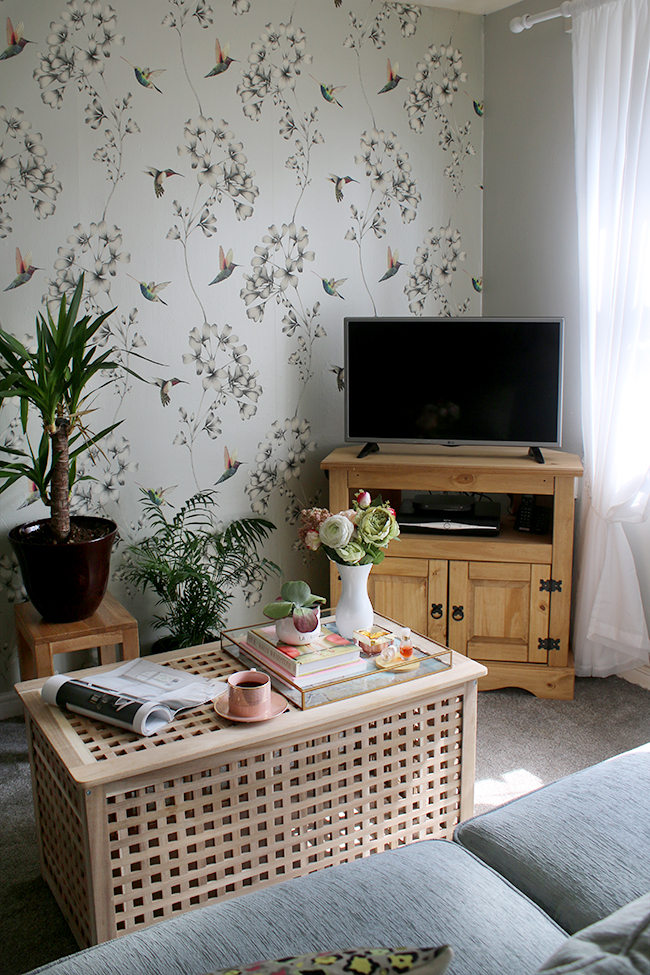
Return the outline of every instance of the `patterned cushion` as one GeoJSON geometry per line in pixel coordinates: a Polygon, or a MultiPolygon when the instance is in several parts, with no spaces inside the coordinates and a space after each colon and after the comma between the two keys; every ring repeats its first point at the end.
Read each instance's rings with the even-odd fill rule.
{"type": "Polygon", "coordinates": [[[416,949],[408,948],[387,949],[381,948],[358,948],[337,952],[304,955],[262,962],[243,968],[231,968],[211,975],[348,975],[429,975],[443,975],[453,956],[453,950],[448,946],[416,949]]]}
{"type": "Polygon", "coordinates": [[[600,921],[575,934],[539,968],[538,975],[619,975],[650,975],[650,894],[646,894],[600,921]]]}

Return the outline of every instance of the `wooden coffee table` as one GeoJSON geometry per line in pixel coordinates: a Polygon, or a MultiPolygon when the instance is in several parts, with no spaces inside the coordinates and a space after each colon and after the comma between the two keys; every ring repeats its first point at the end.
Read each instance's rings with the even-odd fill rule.
{"type": "MultiPolygon", "coordinates": [[[[304,711],[293,706],[269,722],[236,725],[218,716],[210,703],[187,714],[150,739],[44,704],[41,697],[42,678],[16,685],[26,714],[42,872],[81,947],[98,943],[205,904],[322,868],[432,837],[450,837],[456,824],[473,813],[477,685],[486,668],[454,652],[450,670],[304,711]]],[[[225,676],[242,667],[216,643],[155,656],[156,661],[206,676],[225,676]]],[[[85,676],[111,667],[82,671],[85,676]]]]}

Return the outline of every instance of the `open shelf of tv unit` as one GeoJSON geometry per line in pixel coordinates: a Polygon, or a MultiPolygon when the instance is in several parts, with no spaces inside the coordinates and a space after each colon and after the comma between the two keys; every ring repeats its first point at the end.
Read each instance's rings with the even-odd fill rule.
{"type": "MultiPolygon", "coordinates": [[[[371,571],[369,589],[375,610],[386,617],[403,620],[416,631],[486,665],[489,674],[480,680],[479,690],[510,686],[523,687],[539,697],[572,699],[575,675],[569,644],[574,531],[575,479],[584,473],[578,456],[544,447],[544,465],[538,464],[525,448],[382,445],[379,451],[358,459],[359,444],[335,449],[320,463],[329,476],[329,509],[334,512],[349,508],[353,494],[362,487],[398,506],[403,491],[428,491],[512,496],[516,504],[521,495],[533,495],[553,510],[549,533],[540,535],[515,530],[514,516],[502,515],[499,534],[492,536],[404,533],[389,546],[387,557],[371,571]]],[[[335,564],[331,564],[331,605],[335,605],[341,588],[335,564]]]]}

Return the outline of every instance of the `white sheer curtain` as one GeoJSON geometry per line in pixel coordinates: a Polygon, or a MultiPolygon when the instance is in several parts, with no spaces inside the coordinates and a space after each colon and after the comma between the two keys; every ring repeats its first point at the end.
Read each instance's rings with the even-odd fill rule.
{"type": "Polygon", "coordinates": [[[650,28],[648,0],[580,0],[572,5],[572,27],[577,198],[579,234],[582,406],[585,470],[581,509],[574,632],[576,674],[603,677],[648,663],[649,640],[634,561],[623,525],[646,520],[650,490],[650,28]]]}

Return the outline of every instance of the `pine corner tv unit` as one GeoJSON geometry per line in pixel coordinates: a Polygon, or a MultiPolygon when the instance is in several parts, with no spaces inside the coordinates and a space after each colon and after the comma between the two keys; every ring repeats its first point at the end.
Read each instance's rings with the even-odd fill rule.
{"type": "MultiPolygon", "coordinates": [[[[320,463],[329,476],[329,509],[334,512],[350,508],[353,493],[364,488],[399,507],[402,491],[449,491],[512,496],[516,503],[523,495],[532,495],[553,508],[550,532],[539,535],[515,530],[515,516],[504,516],[497,538],[404,533],[388,547],[386,559],[371,570],[368,591],[375,611],[386,617],[405,621],[413,630],[486,666],[489,674],[478,682],[480,691],[511,686],[526,689],[538,697],[571,700],[574,693],[574,667],[569,645],[574,531],[575,480],[584,473],[578,456],[555,449],[544,450],[545,464],[537,464],[522,447],[466,446],[454,450],[437,445],[382,445],[380,451],[359,459],[357,444],[336,449],[320,463]]],[[[341,589],[336,567],[332,562],[330,577],[330,605],[335,606],[341,589]]]]}

